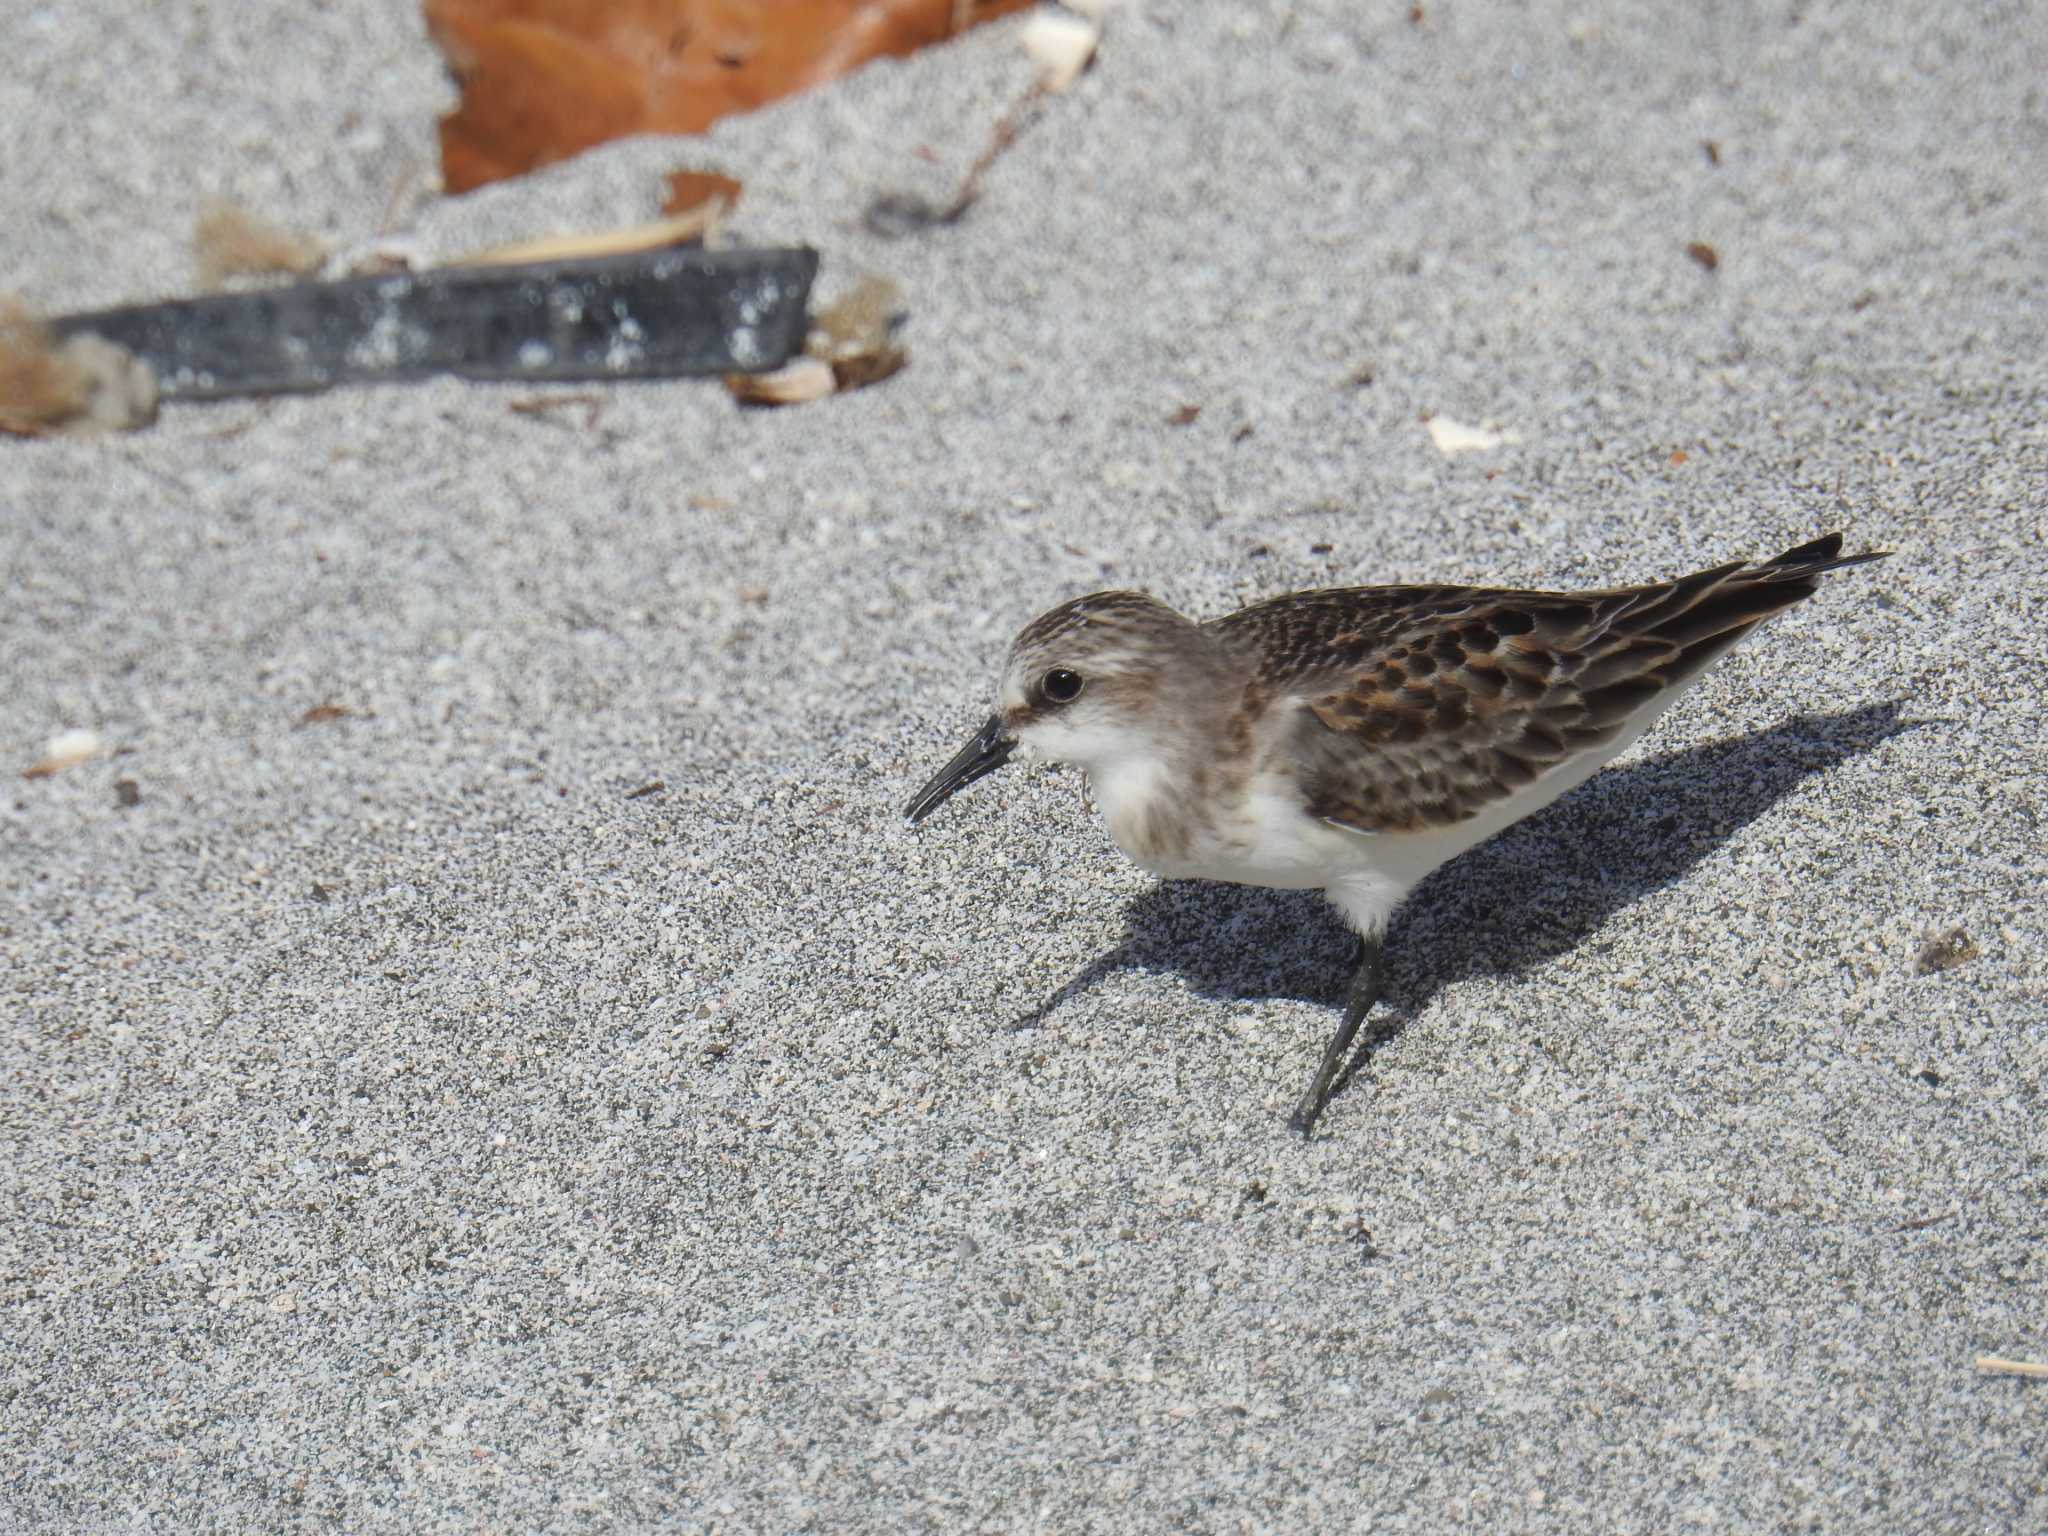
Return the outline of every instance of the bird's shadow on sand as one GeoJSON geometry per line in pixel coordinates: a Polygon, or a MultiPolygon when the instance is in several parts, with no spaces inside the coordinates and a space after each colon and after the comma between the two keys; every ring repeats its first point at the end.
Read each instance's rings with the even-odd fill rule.
{"type": "MultiPolygon", "coordinates": [[[[1524,972],[1574,950],[1620,908],[1673,882],[1799,784],[1926,722],[1902,720],[1895,701],[1836,714],[1799,716],[1752,736],[1718,741],[1602,772],[1542,811],[1458,858],[1420,884],[1389,929],[1389,1000],[1397,1017],[1376,1014],[1375,1043],[1384,1043],[1441,988],[1475,975],[1524,972]]],[[[1340,1004],[1354,955],[1354,938],[1318,894],[1179,880],[1158,884],[1131,901],[1124,939],[1065,983],[1016,1025],[1030,1028],[1116,970],[1176,971],[1205,997],[1281,997],[1340,1004]]]]}

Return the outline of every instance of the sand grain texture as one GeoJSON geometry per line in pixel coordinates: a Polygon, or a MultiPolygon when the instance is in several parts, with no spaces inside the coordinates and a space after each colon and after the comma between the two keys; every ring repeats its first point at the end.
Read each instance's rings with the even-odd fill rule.
{"type": "Polygon", "coordinates": [[[524,390],[443,383],[200,408],[123,439],[0,441],[0,738],[22,769],[62,730],[97,731],[102,755],[0,795],[0,1525],[7,1530],[2043,1530],[2048,1392],[1972,1363],[2048,1352],[2044,719],[2048,492],[2048,16],[2038,7],[1531,5],[1149,7],[1115,13],[1094,69],[1039,114],[956,226],[888,242],[860,217],[885,192],[945,201],[1032,70],[1007,23],[677,145],[637,140],[454,203],[411,195],[450,95],[410,2],[355,0],[272,21],[43,4],[0,17],[10,283],[42,313],[186,291],[196,211],[225,197],[349,252],[396,233],[432,255],[647,218],[679,164],[742,178],[734,235],[822,249],[821,303],[872,271],[900,285],[911,365],[881,386],[786,410],[741,412],[714,382],[629,387],[538,409],[524,390]],[[1733,656],[1607,774],[1428,883],[1394,933],[1392,997],[1409,1022],[1304,1148],[1283,1123],[1335,1018],[1347,940],[1311,898],[1149,881],[1110,849],[1069,778],[1033,770],[992,778],[913,836],[899,806],[983,715],[1007,636],[1036,612],[1091,586],[1140,585],[1197,614],[1304,585],[1404,579],[1595,585],[1770,553],[1835,527],[1898,558],[1844,575],[1733,656]],[[1446,458],[1425,426],[1436,413],[1501,437],[1446,458]],[[1922,947],[1959,927],[1976,957],[1923,975],[1922,947]]]}

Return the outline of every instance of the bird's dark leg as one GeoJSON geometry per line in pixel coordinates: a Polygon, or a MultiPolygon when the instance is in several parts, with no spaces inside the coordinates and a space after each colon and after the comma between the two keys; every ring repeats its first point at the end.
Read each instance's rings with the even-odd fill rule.
{"type": "Polygon", "coordinates": [[[1342,1018],[1311,1084],[1295,1108],[1289,1123],[1307,1138],[1336,1088],[1348,1052],[1367,1014],[1382,994],[1386,977],[1382,936],[1376,934],[1359,938],[1355,970],[1342,1018]]]}

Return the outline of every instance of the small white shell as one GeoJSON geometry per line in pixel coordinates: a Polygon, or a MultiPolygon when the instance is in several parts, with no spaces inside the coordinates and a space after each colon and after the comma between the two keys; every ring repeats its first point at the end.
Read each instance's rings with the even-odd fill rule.
{"type": "Polygon", "coordinates": [[[1488,427],[1468,425],[1446,416],[1432,416],[1426,426],[1435,448],[1447,458],[1468,451],[1488,451],[1520,440],[1519,434],[1512,431],[1499,431],[1488,427]]]}
{"type": "Polygon", "coordinates": [[[24,772],[24,776],[31,778],[47,777],[99,755],[103,744],[99,734],[88,729],[72,729],[56,734],[46,745],[44,756],[24,772]]]}
{"type": "Polygon", "coordinates": [[[824,360],[812,357],[801,357],[772,372],[757,374],[730,373],[725,376],[726,387],[735,398],[745,403],[779,405],[809,402],[830,395],[837,387],[832,366],[824,360]]]}
{"type": "Polygon", "coordinates": [[[1046,8],[1038,10],[1027,20],[1020,34],[1022,45],[1039,68],[1039,86],[1048,93],[1063,92],[1084,72],[1096,52],[1102,33],[1096,21],[1066,10],[1046,8]]]}

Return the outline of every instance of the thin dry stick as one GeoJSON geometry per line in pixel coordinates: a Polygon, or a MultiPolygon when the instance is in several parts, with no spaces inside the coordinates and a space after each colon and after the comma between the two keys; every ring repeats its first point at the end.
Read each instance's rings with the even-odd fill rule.
{"type": "Polygon", "coordinates": [[[1976,1368],[1983,1373],[2012,1375],[2036,1379],[2048,1379],[2048,1363],[2010,1360],[1993,1356],[1978,1356],[1975,1361],[1976,1368]]]}
{"type": "Polygon", "coordinates": [[[996,123],[988,146],[970,168],[962,182],[953,204],[940,215],[940,222],[955,223],[978,198],[983,177],[992,166],[1015,142],[1027,124],[1030,115],[1048,93],[1042,82],[1036,82],[1019,97],[996,123]]]}
{"type": "Polygon", "coordinates": [[[416,164],[408,162],[402,172],[395,180],[378,227],[379,238],[389,236],[397,226],[402,202],[409,197],[419,176],[419,169],[416,164]]]}
{"type": "Polygon", "coordinates": [[[982,177],[1022,134],[1039,104],[1050,94],[1041,80],[1029,86],[995,123],[987,147],[969,169],[949,205],[937,209],[920,197],[907,194],[889,194],[877,199],[869,208],[865,219],[871,230],[886,237],[898,237],[912,232],[958,222],[979,198],[982,177]]]}
{"type": "Polygon", "coordinates": [[[511,401],[507,407],[514,413],[548,419],[552,412],[581,407],[585,412],[583,429],[589,431],[596,427],[603,413],[606,398],[597,392],[579,392],[569,394],[530,397],[511,401]]]}
{"type": "Polygon", "coordinates": [[[446,265],[460,267],[519,264],[572,260],[651,251],[702,239],[732,206],[732,199],[715,195],[685,212],[647,224],[596,233],[553,236],[496,247],[457,258],[446,265]]]}

